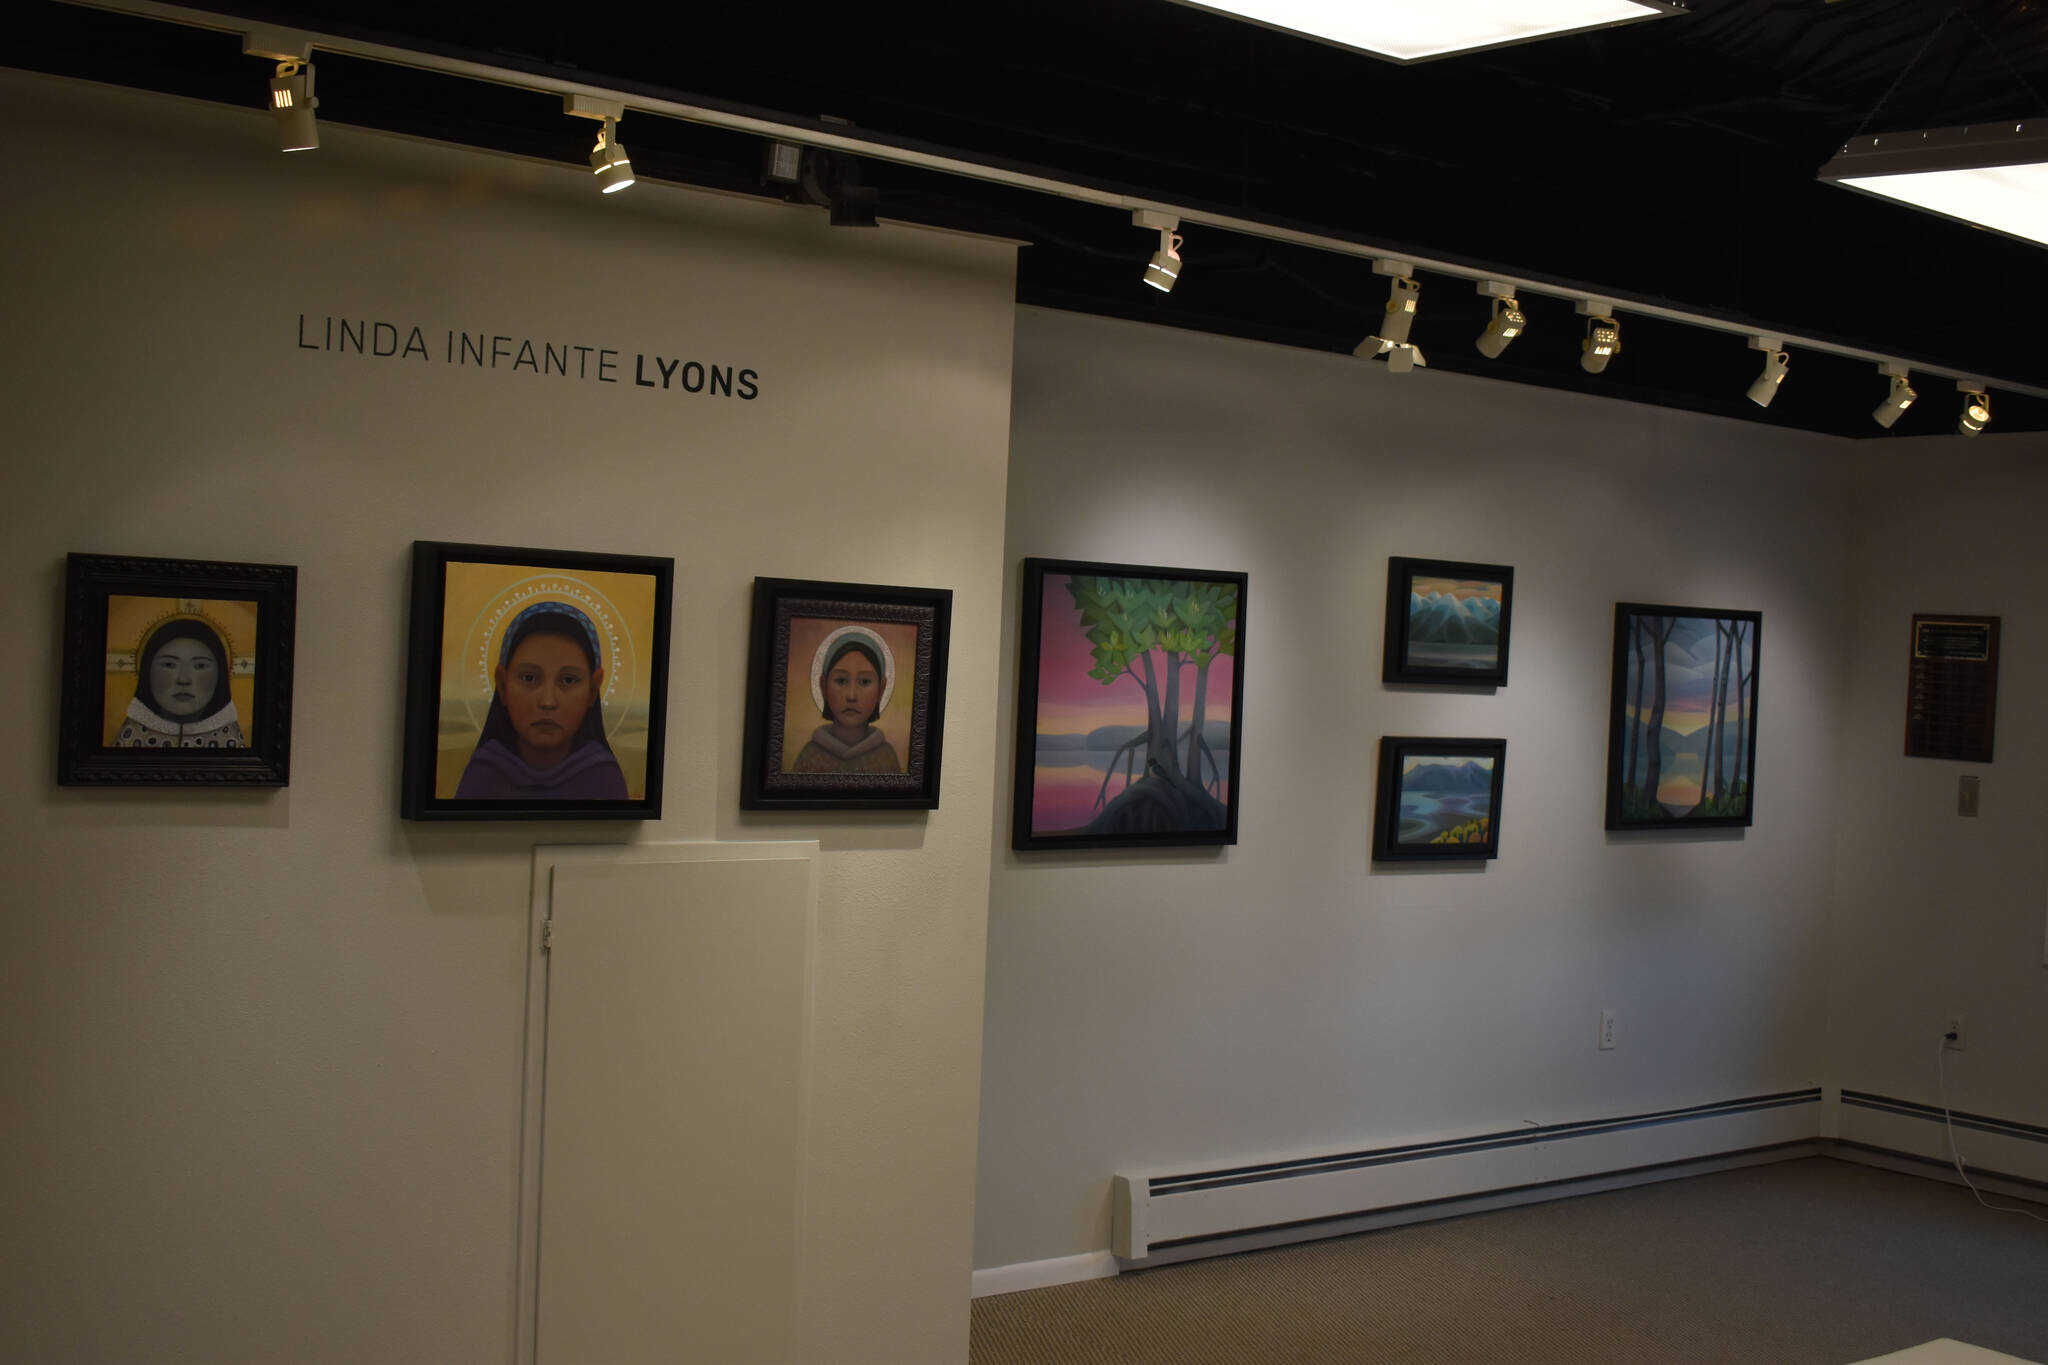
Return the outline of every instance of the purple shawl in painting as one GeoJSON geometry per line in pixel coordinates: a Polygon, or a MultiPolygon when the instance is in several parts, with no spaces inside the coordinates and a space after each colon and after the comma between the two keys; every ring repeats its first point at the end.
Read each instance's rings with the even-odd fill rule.
{"type": "Polygon", "coordinates": [[[547,769],[533,769],[497,739],[485,739],[477,748],[467,764],[454,796],[461,799],[628,800],[629,795],[622,772],[612,752],[604,744],[581,744],[559,764],[547,769]]]}

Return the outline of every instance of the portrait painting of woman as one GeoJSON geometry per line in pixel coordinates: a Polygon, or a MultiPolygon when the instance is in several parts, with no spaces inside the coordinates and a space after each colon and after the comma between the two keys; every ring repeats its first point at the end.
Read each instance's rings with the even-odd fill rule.
{"type": "Polygon", "coordinates": [[[415,819],[648,818],[658,817],[672,560],[416,541],[403,815],[415,819]]]}
{"type": "Polygon", "coordinates": [[[757,578],[741,803],[746,810],[781,806],[930,808],[935,807],[951,594],[942,590],[757,578]]]}
{"type": "Polygon", "coordinates": [[[789,766],[789,771],[808,773],[845,772],[901,773],[903,769],[898,753],[875,723],[890,702],[895,682],[892,651],[874,629],[848,624],[832,631],[816,649],[810,669],[810,699],[827,723],[817,726],[789,766]]]}
{"type": "Polygon", "coordinates": [[[567,603],[541,602],[522,609],[502,635],[492,701],[481,736],[456,789],[457,798],[530,798],[624,800],[628,796],[624,776],[606,737],[601,697],[605,678],[596,628],[584,613],[567,603]]]}
{"type": "Polygon", "coordinates": [[[219,631],[203,619],[173,618],[157,626],[137,651],[135,687],[120,728],[111,742],[113,747],[242,748],[246,743],[230,688],[231,657],[219,631]]]}
{"type": "Polygon", "coordinates": [[[59,719],[58,782],[70,786],[163,785],[262,787],[288,785],[297,569],[284,565],[73,553],[66,560],[62,707],[59,719]]]}

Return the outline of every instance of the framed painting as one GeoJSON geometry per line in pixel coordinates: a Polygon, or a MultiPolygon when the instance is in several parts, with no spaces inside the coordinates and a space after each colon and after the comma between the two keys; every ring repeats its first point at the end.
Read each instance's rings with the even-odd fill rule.
{"type": "Polygon", "coordinates": [[[936,809],[939,797],[951,600],[951,590],[767,578],[755,579],[741,791],[742,809],[936,809]]]}
{"type": "Polygon", "coordinates": [[[64,644],[57,781],[64,785],[126,785],[283,786],[288,784],[296,580],[295,566],[71,554],[66,567],[64,644]]]}
{"type": "Polygon", "coordinates": [[[420,541],[414,543],[401,814],[416,820],[647,819],[660,816],[673,559],[420,541]]]}
{"type": "Polygon", "coordinates": [[[1507,681],[1514,570],[1510,566],[1399,557],[1390,558],[1382,681],[1397,683],[1453,683],[1500,686],[1507,681]]]}
{"type": "Polygon", "coordinates": [[[1497,858],[1506,740],[1415,737],[1382,737],[1372,853],[1377,861],[1497,858]]]}
{"type": "Polygon", "coordinates": [[[1033,558],[1024,561],[1012,846],[1020,850],[1232,844],[1237,838],[1246,574],[1033,558]]]}
{"type": "Polygon", "coordinates": [[[1612,830],[1706,826],[1747,826],[1752,823],[1758,706],[1759,613],[1620,602],[1616,606],[1605,828],[1612,830]]]}

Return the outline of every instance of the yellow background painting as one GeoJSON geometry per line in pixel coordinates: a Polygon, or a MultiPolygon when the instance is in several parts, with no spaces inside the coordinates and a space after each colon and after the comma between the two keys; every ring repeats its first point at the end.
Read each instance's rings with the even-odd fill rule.
{"type": "Polygon", "coordinates": [[[229,689],[244,735],[253,739],[254,662],[257,643],[257,603],[250,600],[176,598],[109,595],[108,603],[106,683],[104,687],[102,745],[111,746],[121,729],[128,705],[136,695],[136,655],[150,632],[167,617],[204,618],[222,635],[230,660],[229,689]]]}
{"type": "Polygon", "coordinates": [[[875,632],[886,644],[894,659],[895,685],[888,705],[875,723],[908,771],[918,628],[915,624],[802,617],[791,617],[789,663],[786,685],[781,771],[792,772],[795,758],[826,718],[811,699],[811,667],[819,645],[835,629],[852,624],[875,632]]]}
{"type": "Polygon", "coordinates": [[[653,658],[656,579],[650,574],[590,571],[450,560],[446,565],[435,797],[452,799],[487,718],[503,630],[520,611],[539,602],[563,602],[578,608],[595,623],[606,650],[603,714],[607,738],[625,779],[629,800],[645,798],[653,658]]]}

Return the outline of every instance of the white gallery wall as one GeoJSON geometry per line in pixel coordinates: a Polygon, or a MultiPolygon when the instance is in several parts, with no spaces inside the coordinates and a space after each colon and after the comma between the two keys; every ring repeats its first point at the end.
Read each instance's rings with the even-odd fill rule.
{"type": "Polygon", "coordinates": [[[994,755],[1014,264],[1010,245],[904,228],[831,230],[823,213],[645,185],[601,199],[586,174],[325,126],[319,152],[284,158],[262,115],[10,73],[0,77],[0,137],[9,171],[6,260],[6,628],[20,655],[19,739],[0,760],[7,950],[0,954],[0,1312],[9,1358],[42,1361],[506,1361],[512,1355],[529,869],[534,843],[818,838],[823,844],[804,1290],[807,1359],[937,1361],[964,1359],[994,755]],[[665,816],[659,823],[408,824],[397,817],[409,544],[419,538],[676,557],[665,816]],[[59,789],[54,782],[62,561],[66,551],[289,563],[299,566],[296,710],[290,788],[257,792],[59,789]],[[951,587],[955,610],[942,806],[930,814],[743,816],[737,806],[750,583],[755,574],[951,587]],[[444,363],[447,329],[619,350],[618,383],[444,363]],[[431,362],[304,348],[299,315],[421,326],[431,362]],[[639,351],[757,370],[755,401],[638,387],[627,371],[639,351]]]}
{"type": "MultiPolygon", "coordinates": [[[[1018,562],[1029,555],[1247,571],[1240,842],[1223,850],[1010,852],[1009,756],[998,765],[975,1264],[984,1269],[1099,1252],[1109,1247],[1111,1174],[1330,1151],[1713,1101],[1823,1083],[1831,853],[1842,794],[1838,712],[1850,654],[1849,509],[1841,493],[1859,458],[1847,441],[1428,371],[1396,376],[1349,358],[1029,309],[1020,311],[1015,365],[1003,678],[1014,677],[1018,562]],[[1617,599],[1763,612],[1756,823],[1746,831],[1605,834],[1602,822],[1613,612],[1617,599]],[[1385,734],[1507,738],[1499,859],[1481,866],[1375,866],[1368,857],[1378,741],[1385,734]],[[1495,694],[1380,683],[1387,559],[1394,555],[1502,562],[1517,570],[1509,682],[1495,694]],[[1600,1009],[1618,1011],[1618,1047],[1595,1050],[1600,1009]]],[[[1012,733],[1014,697],[1005,693],[999,726],[1012,733]]]]}
{"type": "MultiPolygon", "coordinates": [[[[1956,1109],[2048,1126],[2048,771],[2048,716],[2042,705],[2048,672],[2048,435],[1987,436],[1971,442],[1921,437],[1860,458],[1852,483],[1851,592],[1846,616],[1848,666],[1836,865],[1838,912],[1831,949],[1831,1056],[1841,1086],[1930,1104],[1939,1102],[1935,1042],[1949,1015],[1964,1016],[1966,1048],[1944,1055],[1949,1101],[1956,1109]],[[1910,621],[1915,612],[2001,616],[2001,653],[1994,761],[1980,764],[1903,757],[1910,621]],[[1958,778],[1980,778],[1979,815],[1958,815],[1958,778]]],[[[1965,1131],[1960,1145],[1972,1161],[2026,1159],[1965,1131]]],[[[2048,1165],[2014,1171],[2048,1179],[2048,1165]]]]}

